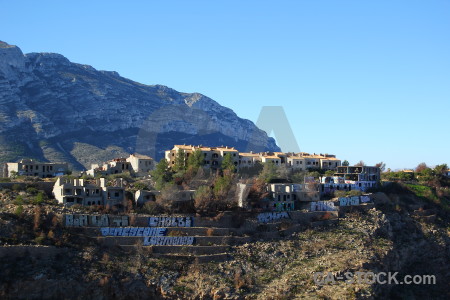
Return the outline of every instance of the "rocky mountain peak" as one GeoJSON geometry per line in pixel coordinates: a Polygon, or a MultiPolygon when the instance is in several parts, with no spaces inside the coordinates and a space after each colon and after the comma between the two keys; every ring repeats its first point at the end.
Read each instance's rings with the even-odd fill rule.
{"type": "Polygon", "coordinates": [[[87,168],[93,163],[136,152],[153,156],[157,159],[163,157],[163,151],[172,148],[174,144],[199,144],[215,146],[220,145],[234,146],[241,151],[279,151],[273,139],[249,121],[240,118],[230,109],[199,93],[181,93],[169,87],[160,85],[145,85],[120,76],[117,72],[99,71],[89,65],[73,63],[61,54],[51,53],[32,53],[24,55],[18,47],[2,42],[0,49],[0,162],[15,161],[24,157],[36,158],[45,161],[67,161],[77,169],[87,168]]]}

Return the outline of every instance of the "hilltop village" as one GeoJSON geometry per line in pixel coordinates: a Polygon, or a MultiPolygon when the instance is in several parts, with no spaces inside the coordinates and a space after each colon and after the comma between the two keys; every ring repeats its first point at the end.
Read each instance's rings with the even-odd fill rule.
{"type": "Polygon", "coordinates": [[[205,212],[209,210],[239,209],[249,211],[291,211],[305,208],[314,209],[333,208],[333,202],[321,202],[320,207],[315,203],[332,199],[335,196],[360,196],[380,183],[380,171],[379,167],[362,165],[352,166],[330,154],[290,153],[279,152],[243,153],[229,146],[212,147],[185,145],[175,145],[173,149],[165,151],[165,158],[157,164],[150,156],[133,154],[125,158],[118,158],[105,162],[92,165],[90,169],[76,176],[71,175],[66,163],[41,163],[25,159],[17,163],[7,163],[4,167],[4,177],[14,178],[26,176],[42,178],[57,178],[52,188],[51,194],[61,205],[97,206],[110,209],[138,208],[151,207],[161,211],[168,207],[168,212],[191,212],[199,209],[205,212]]]}
{"type": "Polygon", "coordinates": [[[439,299],[449,294],[447,261],[450,242],[447,229],[450,224],[450,182],[448,167],[444,164],[433,169],[421,163],[416,169],[398,172],[382,171],[384,165],[367,166],[362,161],[352,166],[331,154],[266,152],[260,153],[242,153],[231,147],[214,147],[175,145],[159,163],[146,155],[135,154],[92,165],[89,169],[79,173],[72,171],[67,163],[44,163],[28,159],[6,164],[0,183],[0,275],[0,298],[62,299],[71,294],[79,298],[220,299],[266,299],[315,298],[338,299],[387,298],[411,292],[420,298],[429,297],[439,299]],[[411,286],[378,285],[367,281],[350,285],[341,280],[329,285],[318,282],[314,274],[340,273],[347,270],[358,272],[399,272],[399,276],[406,274],[432,274],[436,284],[411,286]]]}

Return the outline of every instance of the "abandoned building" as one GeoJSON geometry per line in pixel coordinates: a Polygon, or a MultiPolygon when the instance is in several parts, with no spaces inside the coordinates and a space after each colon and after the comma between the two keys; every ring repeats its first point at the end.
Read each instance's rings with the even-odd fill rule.
{"type": "Polygon", "coordinates": [[[27,176],[32,176],[36,177],[45,178],[60,176],[65,175],[68,171],[68,163],[43,163],[35,161],[31,159],[23,159],[16,163],[5,163],[3,170],[3,177],[13,177],[14,175],[27,176]]]}
{"type": "Polygon", "coordinates": [[[373,166],[339,166],[334,176],[322,178],[321,193],[330,193],[336,190],[342,190],[346,191],[355,190],[365,191],[370,188],[376,187],[381,179],[381,173],[380,168],[373,166]]]}
{"type": "Polygon", "coordinates": [[[97,164],[92,164],[90,169],[86,171],[86,174],[94,177],[98,175],[103,176],[114,174],[118,174],[128,172],[132,175],[137,176],[142,176],[147,175],[150,171],[154,169],[155,164],[152,158],[148,156],[137,154],[132,154],[127,158],[117,158],[104,163],[101,166],[97,164]]]}
{"type": "Polygon", "coordinates": [[[105,178],[99,178],[92,182],[82,179],[70,179],[62,177],[59,177],[53,188],[53,195],[58,202],[66,206],[77,204],[84,206],[97,205],[112,206],[123,205],[125,198],[125,191],[122,183],[122,179],[116,179],[113,185],[108,186],[105,178]]]}
{"type": "Polygon", "coordinates": [[[318,189],[318,184],[312,184],[308,183],[304,184],[282,183],[273,183],[267,184],[265,188],[266,194],[265,198],[255,200],[249,198],[250,194],[251,184],[246,184],[238,183],[237,189],[238,191],[238,206],[242,208],[250,210],[273,211],[289,211],[298,209],[300,203],[303,202],[320,201],[320,195],[318,189]]]}

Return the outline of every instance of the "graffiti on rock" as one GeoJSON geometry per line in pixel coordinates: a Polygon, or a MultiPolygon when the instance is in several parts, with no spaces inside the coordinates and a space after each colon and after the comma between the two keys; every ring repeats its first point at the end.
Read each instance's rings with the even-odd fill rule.
{"type": "Polygon", "coordinates": [[[180,245],[193,245],[194,241],[194,237],[178,236],[173,237],[167,236],[163,236],[165,237],[146,237],[145,236],[143,245],[145,246],[164,245],[171,245],[175,246],[180,245]]]}
{"type": "Polygon", "coordinates": [[[310,212],[311,211],[335,211],[336,209],[336,208],[333,202],[329,201],[318,201],[316,202],[311,202],[310,212]]]}
{"type": "Polygon", "coordinates": [[[262,213],[258,214],[257,219],[259,223],[267,223],[272,221],[276,221],[282,219],[289,219],[290,217],[288,213],[289,212],[268,212],[266,213],[262,213]]]}
{"type": "Polygon", "coordinates": [[[192,227],[192,218],[190,217],[150,217],[149,220],[149,226],[152,227],[192,227]]]}
{"type": "Polygon", "coordinates": [[[167,228],[144,227],[105,227],[101,228],[101,232],[102,236],[112,236],[133,237],[138,237],[159,236],[163,236],[167,230],[167,228]]]}

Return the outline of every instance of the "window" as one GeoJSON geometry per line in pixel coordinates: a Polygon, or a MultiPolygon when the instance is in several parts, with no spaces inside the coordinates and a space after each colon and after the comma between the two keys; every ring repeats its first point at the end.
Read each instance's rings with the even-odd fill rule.
{"type": "Polygon", "coordinates": [[[233,156],[236,157],[236,153],[234,153],[233,156]]]}

